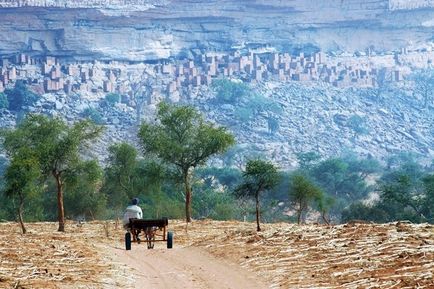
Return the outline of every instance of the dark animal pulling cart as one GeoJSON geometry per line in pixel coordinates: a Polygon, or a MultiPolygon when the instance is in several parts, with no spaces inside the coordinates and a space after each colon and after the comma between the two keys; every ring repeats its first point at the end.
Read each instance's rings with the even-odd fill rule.
{"type": "Polygon", "coordinates": [[[137,242],[139,245],[142,241],[140,238],[140,233],[143,232],[144,239],[143,241],[147,243],[148,250],[154,248],[154,242],[167,242],[167,248],[173,248],[173,232],[167,231],[168,221],[167,217],[161,219],[153,219],[149,220],[137,219],[130,219],[128,226],[128,231],[125,235],[125,244],[126,250],[131,250],[131,246],[132,242],[137,242]]]}

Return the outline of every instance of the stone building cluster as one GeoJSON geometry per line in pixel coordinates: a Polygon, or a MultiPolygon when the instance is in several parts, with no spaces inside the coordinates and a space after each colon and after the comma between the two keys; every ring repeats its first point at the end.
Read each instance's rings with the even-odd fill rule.
{"type": "Polygon", "coordinates": [[[167,84],[167,94],[174,93],[182,87],[189,86],[196,87],[210,84],[213,78],[220,77],[236,77],[248,82],[260,82],[264,80],[293,81],[305,82],[320,81],[339,87],[375,87],[380,73],[387,76],[387,80],[399,82],[403,80],[403,71],[393,68],[378,68],[365,63],[352,63],[348,64],[341,62],[329,63],[327,55],[321,51],[310,55],[301,54],[294,56],[287,53],[258,53],[250,52],[246,55],[241,55],[238,51],[227,55],[218,54],[207,54],[199,55],[196,59],[162,64],[158,72],[172,77],[172,81],[167,84]]]}
{"type": "Polygon", "coordinates": [[[7,86],[10,86],[18,79],[24,80],[26,83],[40,88],[41,93],[63,92],[67,94],[74,92],[90,92],[94,93],[99,92],[109,93],[113,92],[126,93],[127,89],[121,84],[117,84],[118,79],[114,71],[104,66],[95,65],[95,62],[89,63],[72,63],[62,64],[58,58],[52,56],[38,57],[31,57],[25,54],[18,54],[17,56],[0,59],[0,92],[3,92],[7,86]]]}
{"type": "MultiPolygon", "coordinates": [[[[143,71],[144,67],[153,71],[153,76],[159,79],[159,89],[161,93],[175,98],[183,88],[192,88],[211,85],[213,78],[237,78],[247,82],[260,82],[266,80],[307,82],[321,81],[337,87],[375,87],[378,83],[379,74],[388,81],[398,82],[403,80],[406,72],[396,64],[412,57],[406,49],[395,55],[393,64],[389,67],[381,67],[372,65],[376,61],[353,61],[342,61],[337,57],[328,57],[324,52],[319,52],[308,55],[301,53],[294,55],[273,52],[261,53],[250,52],[242,54],[239,50],[229,54],[215,53],[200,54],[192,59],[175,59],[165,60],[156,64],[142,64],[138,65],[143,71]]],[[[21,53],[12,57],[0,58],[0,93],[8,86],[11,86],[16,79],[23,79],[28,83],[40,88],[41,92],[49,93],[56,92],[63,92],[68,94],[72,92],[111,93],[127,94],[130,90],[127,79],[127,73],[133,64],[112,61],[102,62],[73,62],[63,63],[58,59],[52,56],[34,57],[21,53]]],[[[434,61],[434,53],[426,54],[422,58],[417,54],[425,62],[434,61]]]]}

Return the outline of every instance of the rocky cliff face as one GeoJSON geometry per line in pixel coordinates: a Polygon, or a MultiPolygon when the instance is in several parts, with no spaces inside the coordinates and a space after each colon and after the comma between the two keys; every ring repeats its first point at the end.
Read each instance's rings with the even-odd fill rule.
{"type": "Polygon", "coordinates": [[[196,49],[211,50],[227,50],[234,46],[267,45],[283,50],[306,46],[315,47],[327,51],[343,50],[348,51],[363,50],[369,47],[379,51],[392,50],[412,44],[423,43],[433,39],[432,22],[434,15],[433,3],[425,1],[407,1],[365,0],[290,0],[286,1],[274,0],[237,1],[233,0],[190,0],[164,1],[138,0],[127,10],[120,0],[112,0],[103,5],[97,1],[43,1],[48,7],[38,1],[0,1],[0,10],[0,54],[9,54],[22,51],[91,59],[95,58],[122,59],[137,61],[158,59],[190,53],[196,49]]]}

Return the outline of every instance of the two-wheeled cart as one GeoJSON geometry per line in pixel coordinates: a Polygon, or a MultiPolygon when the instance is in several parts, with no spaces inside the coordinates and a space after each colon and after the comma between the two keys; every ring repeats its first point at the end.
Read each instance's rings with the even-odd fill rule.
{"type": "Polygon", "coordinates": [[[173,232],[167,230],[168,224],[168,218],[163,218],[161,219],[131,219],[127,227],[128,231],[125,235],[125,244],[126,250],[131,250],[131,244],[136,243],[147,242],[147,249],[153,249],[155,242],[167,242],[167,248],[169,249],[173,247],[173,232]]]}

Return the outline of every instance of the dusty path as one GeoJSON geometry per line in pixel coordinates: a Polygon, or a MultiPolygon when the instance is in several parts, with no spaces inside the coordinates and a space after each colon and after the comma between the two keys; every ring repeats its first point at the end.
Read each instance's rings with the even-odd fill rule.
{"type": "Polygon", "coordinates": [[[165,288],[170,289],[236,289],[245,288],[254,289],[267,288],[262,282],[255,280],[255,275],[239,267],[222,260],[217,259],[199,248],[189,247],[181,247],[168,250],[169,249],[158,248],[151,250],[147,250],[144,244],[140,246],[133,246],[131,251],[127,251],[119,246],[115,247],[111,246],[107,249],[111,255],[114,261],[126,264],[134,270],[133,273],[136,279],[134,288],[161,289],[165,288]]]}

